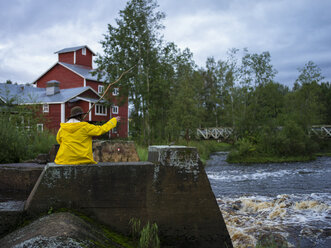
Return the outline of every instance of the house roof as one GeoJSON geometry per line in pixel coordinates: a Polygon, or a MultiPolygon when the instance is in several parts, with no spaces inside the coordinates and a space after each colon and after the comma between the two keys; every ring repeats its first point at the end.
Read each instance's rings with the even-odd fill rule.
{"type": "Polygon", "coordinates": [[[10,84],[6,84],[0,83],[0,97],[3,101],[7,103],[11,102],[13,104],[42,104],[47,103],[45,104],[63,103],[68,101],[78,96],[84,92],[88,90],[92,90],[99,98],[100,96],[92,88],[88,87],[82,87],[66,89],[61,89],[59,93],[49,96],[46,95],[46,88],[38,88],[31,86],[10,84]]]}
{"type": "Polygon", "coordinates": [[[65,48],[60,50],[54,53],[60,53],[58,54],[62,53],[73,52],[79,50],[83,48],[85,48],[89,49],[92,53],[93,55],[97,55],[86,45],[82,45],[84,46],[80,46],[65,48]]]}
{"type": "Polygon", "coordinates": [[[85,79],[90,80],[101,82],[105,82],[106,80],[106,76],[103,76],[99,81],[97,75],[93,75],[91,74],[94,70],[84,66],[80,65],[75,65],[62,62],[57,62],[46,71],[42,74],[35,80],[33,81],[33,85],[34,84],[43,76],[47,73],[58,64],[68,69],[85,79]]]}
{"type": "Polygon", "coordinates": [[[97,75],[92,75],[92,72],[96,70],[92,70],[84,66],[78,65],[76,65],[60,62],[57,63],[65,67],[79,75],[86,79],[96,81],[104,82],[106,79],[106,77],[104,75],[99,81],[97,75]]]}
{"type": "MultiPolygon", "coordinates": [[[[87,102],[94,103],[99,102],[97,101],[99,100],[97,99],[96,99],[88,97],[83,97],[77,96],[77,97],[70,99],[69,102],[76,102],[82,100],[87,102]]],[[[105,103],[106,101],[107,100],[103,100],[103,99],[99,101],[101,103],[105,103]]]]}

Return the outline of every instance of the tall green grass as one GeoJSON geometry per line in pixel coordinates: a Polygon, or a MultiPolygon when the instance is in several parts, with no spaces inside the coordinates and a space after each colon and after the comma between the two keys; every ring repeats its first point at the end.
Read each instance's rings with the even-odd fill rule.
{"type": "Polygon", "coordinates": [[[138,154],[140,161],[147,161],[148,159],[148,147],[146,146],[136,144],[136,150],[138,154]]]}

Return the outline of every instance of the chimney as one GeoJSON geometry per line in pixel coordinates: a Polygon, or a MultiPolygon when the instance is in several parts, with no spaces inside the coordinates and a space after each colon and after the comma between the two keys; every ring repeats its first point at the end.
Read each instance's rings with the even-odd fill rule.
{"type": "Polygon", "coordinates": [[[47,96],[51,96],[56,94],[60,92],[60,87],[59,89],[60,82],[59,82],[55,80],[51,80],[46,83],[46,94],[47,96]]]}

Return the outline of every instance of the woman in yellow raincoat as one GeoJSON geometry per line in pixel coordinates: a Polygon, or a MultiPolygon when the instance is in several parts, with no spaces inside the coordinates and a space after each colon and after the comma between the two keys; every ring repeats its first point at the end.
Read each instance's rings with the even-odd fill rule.
{"type": "Polygon", "coordinates": [[[101,135],[107,132],[116,126],[118,121],[120,121],[120,116],[113,118],[103,125],[99,126],[93,125],[86,122],[82,122],[82,116],[84,113],[80,107],[77,106],[71,109],[71,115],[66,123],[62,123],[56,137],[57,141],[60,145],[60,147],[58,151],[54,162],[57,164],[71,164],[75,165],[82,164],[96,164],[93,158],[92,147],[92,137],[101,135]]]}

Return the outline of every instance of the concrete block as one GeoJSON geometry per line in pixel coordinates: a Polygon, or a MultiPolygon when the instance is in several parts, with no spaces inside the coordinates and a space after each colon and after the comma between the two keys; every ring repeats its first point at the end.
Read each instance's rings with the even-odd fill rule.
{"type": "Polygon", "coordinates": [[[51,208],[68,208],[75,209],[88,215],[118,231],[128,234],[130,230],[129,222],[131,218],[139,218],[144,224],[148,221],[157,223],[163,244],[172,247],[233,247],[229,235],[206,174],[196,149],[188,147],[166,147],[154,146],[149,148],[149,160],[154,162],[101,163],[94,165],[62,165],[48,164],[45,168],[38,180],[26,203],[25,209],[29,215],[37,215],[51,208]]]}
{"type": "Polygon", "coordinates": [[[0,164],[0,191],[6,191],[21,192],[26,194],[26,198],[29,195],[40,175],[45,165],[43,165],[32,163],[18,163],[14,164],[0,164]]]}

